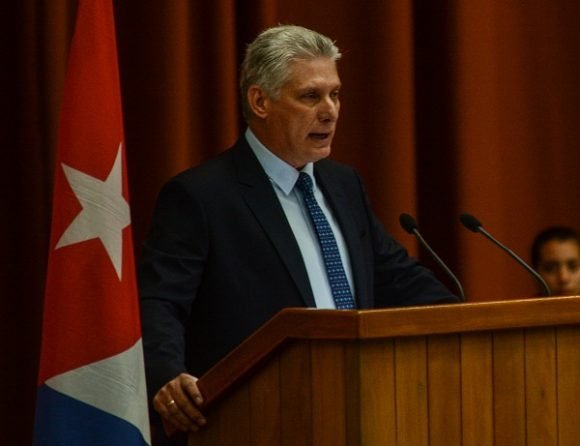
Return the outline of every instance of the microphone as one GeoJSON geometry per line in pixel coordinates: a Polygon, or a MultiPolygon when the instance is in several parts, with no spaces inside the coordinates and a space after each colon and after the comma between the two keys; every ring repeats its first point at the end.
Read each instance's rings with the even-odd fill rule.
{"type": "Polygon", "coordinates": [[[427,249],[431,255],[453,280],[459,290],[462,301],[465,301],[465,297],[463,288],[459,280],[430,246],[425,240],[419,231],[418,226],[414,218],[408,214],[402,213],[399,218],[400,224],[404,230],[410,234],[415,235],[423,247],[427,249]]]}
{"type": "Polygon", "coordinates": [[[510,249],[504,245],[491,235],[488,231],[484,229],[480,221],[472,215],[467,213],[462,213],[460,216],[461,223],[468,229],[474,232],[478,232],[482,234],[507,253],[521,265],[540,282],[544,290],[544,294],[547,298],[551,296],[551,290],[543,278],[538,273],[516,254],[510,249]]]}

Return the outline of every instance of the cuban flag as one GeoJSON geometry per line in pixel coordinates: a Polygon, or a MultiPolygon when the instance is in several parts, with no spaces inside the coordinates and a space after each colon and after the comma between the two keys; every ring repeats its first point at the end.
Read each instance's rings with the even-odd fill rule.
{"type": "Polygon", "coordinates": [[[65,82],[55,170],[52,225],[44,308],[44,317],[35,426],[35,445],[150,445],[149,424],[131,226],[120,88],[112,0],[80,0],[65,82]]]}

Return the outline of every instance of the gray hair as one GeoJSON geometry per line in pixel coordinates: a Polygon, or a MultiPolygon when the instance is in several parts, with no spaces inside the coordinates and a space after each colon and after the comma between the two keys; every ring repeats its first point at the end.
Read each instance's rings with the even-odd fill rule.
{"type": "Polygon", "coordinates": [[[298,60],[309,60],[321,57],[327,57],[335,62],[340,59],[341,53],[332,40],[321,34],[303,27],[292,25],[282,25],[264,30],[254,41],[247,46],[245,57],[241,66],[240,85],[243,115],[247,122],[251,114],[247,98],[247,91],[251,85],[257,85],[261,88],[271,97],[277,99],[281,88],[288,79],[290,64],[298,60]]]}

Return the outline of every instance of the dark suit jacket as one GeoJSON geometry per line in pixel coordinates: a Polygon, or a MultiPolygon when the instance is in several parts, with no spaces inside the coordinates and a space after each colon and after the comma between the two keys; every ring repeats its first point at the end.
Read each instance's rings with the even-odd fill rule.
{"type": "MultiPolygon", "coordinates": [[[[145,245],[139,267],[139,282],[147,378],[151,397],[167,382],[186,370],[193,375],[200,376],[256,329],[285,307],[314,307],[315,303],[298,245],[270,181],[243,137],[235,146],[207,163],[184,172],[170,181],[161,191],[155,211],[150,235],[145,245]]],[[[350,255],[357,306],[362,309],[432,303],[457,300],[431,273],[407,255],[406,251],[385,232],[371,210],[361,182],[353,169],[329,160],[316,162],[314,170],[318,184],[327,198],[341,227],[350,255]]]]}

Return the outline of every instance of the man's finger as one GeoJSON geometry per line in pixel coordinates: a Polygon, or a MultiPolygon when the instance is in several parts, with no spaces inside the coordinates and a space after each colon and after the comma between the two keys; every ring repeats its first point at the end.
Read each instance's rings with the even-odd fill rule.
{"type": "Polygon", "coordinates": [[[188,377],[186,380],[184,377],[184,381],[182,387],[190,398],[195,402],[195,404],[199,406],[203,404],[203,398],[197,386],[197,378],[192,377],[188,377]]]}

